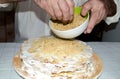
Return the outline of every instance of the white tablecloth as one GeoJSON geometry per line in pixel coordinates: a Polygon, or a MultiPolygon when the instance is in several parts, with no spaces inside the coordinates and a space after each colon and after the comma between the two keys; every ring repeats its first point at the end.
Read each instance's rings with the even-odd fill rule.
{"type": "MultiPolygon", "coordinates": [[[[102,73],[102,74],[99,79],[120,79],[120,42],[88,42],[88,43],[99,56],[102,60],[104,65],[104,69],[102,73]]],[[[21,43],[0,43],[0,79],[21,79],[23,78],[19,76],[15,71],[12,65],[12,60],[13,58],[19,50],[21,43]]]]}

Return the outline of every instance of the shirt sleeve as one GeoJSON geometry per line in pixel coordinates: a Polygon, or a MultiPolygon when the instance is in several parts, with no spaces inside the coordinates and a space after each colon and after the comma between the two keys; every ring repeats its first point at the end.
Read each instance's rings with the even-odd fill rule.
{"type": "Polygon", "coordinates": [[[104,19],[107,24],[110,25],[112,23],[118,22],[120,17],[120,0],[114,0],[117,7],[117,11],[115,15],[111,17],[108,17],[104,19]]]}

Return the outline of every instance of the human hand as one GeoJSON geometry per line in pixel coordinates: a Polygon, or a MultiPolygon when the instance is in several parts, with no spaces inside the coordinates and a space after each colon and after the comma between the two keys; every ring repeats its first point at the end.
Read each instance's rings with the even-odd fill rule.
{"type": "Polygon", "coordinates": [[[52,19],[55,20],[59,20],[63,22],[67,22],[72,20],[73,19],[74,11],[73,12],[74,8],[74,4],[73,0],[35,0],[36,4],[38,4],[38,6],[39,6],[47,12],[48,12],[52,19]]]}
{"type": "Polygon", "coordinates": [[[83,3],[81,15],[85,16],[89,10],[91,13],[90,19],[86,30],[84,31],[85,35],[87,33],[91,33],[92,30],[96,24],[97,24],[106,17],[108,13],[106,9],[105,4],[100,0],[88,0],[84,5],[83,3]]]}

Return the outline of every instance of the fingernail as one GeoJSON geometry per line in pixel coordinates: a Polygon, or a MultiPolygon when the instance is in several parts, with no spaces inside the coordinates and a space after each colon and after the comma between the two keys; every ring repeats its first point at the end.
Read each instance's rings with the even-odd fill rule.
{"type": "Polygon", "coordinates": [[[84,34],[86,34],[86,31],[84,31],[84,34]]]}
{"type": "Polygon", "coordinates": [[[56,20],[56,18],[54,17],[51,18],[52,20],[56,20]]]}
{"type": "Polygon", "coordinates": [[[91,33],[91,29],[87,29],[87,33],[91,33]]]}
{"type": "Polygon", "coordinates": [[[87,15],[82,13],[80,14],[83,18],[84,17],[87,15]]]}

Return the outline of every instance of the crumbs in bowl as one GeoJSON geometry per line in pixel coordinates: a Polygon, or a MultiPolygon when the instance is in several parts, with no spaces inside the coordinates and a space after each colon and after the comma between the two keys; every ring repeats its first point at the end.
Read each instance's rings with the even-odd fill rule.
{"type": "Polygon", "coordinates": [[[79,26],[83,23],[85,23],[83,22],[87,19],[85,18],[80,15],[74,15],[74,17],[72,21],[67,24],[65,24],[59,21],[52,21],[52,27],[57,30],[63,31],[68,30],[75,28],[79,26]]]}

